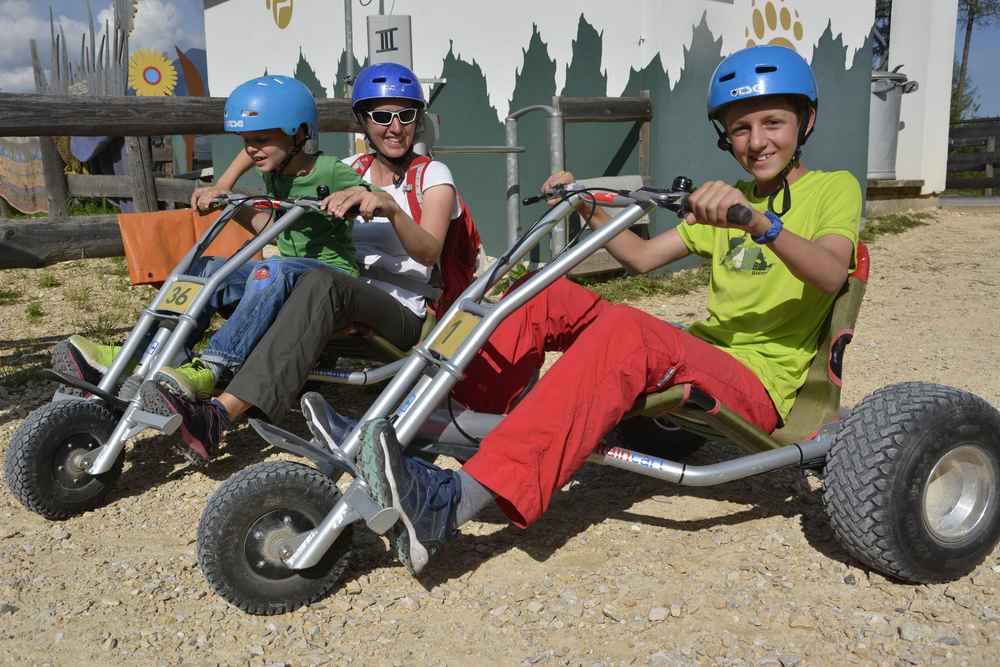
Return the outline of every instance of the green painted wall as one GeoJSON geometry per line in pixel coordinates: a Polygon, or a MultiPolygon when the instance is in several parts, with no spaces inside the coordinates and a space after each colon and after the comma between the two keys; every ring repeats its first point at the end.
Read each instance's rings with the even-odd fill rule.
{"type": "MultiPolygon", "coordinates": [[[[677,82],[670,81],[658,56],[642,68],[631,70],[623,95],[632,96],[649,89],[653,102],[651,173],[654,183],[668,186],[675,175],[687,175],[697,183],[714,178],[733,181],[745,175],[732,158],[717,148],[715,135],[705,116],[706,82],[721,59],[721,41],[712,34],[704,20],[692,28],[691,46],[685,50],[685,65],[677,82]]],[[[849,67],[845,67],[847,48],[827,27],[810,59],[820,87],[820,106],[817,127],[804,152],[804,163],[815,169],[849,169],[864,184],[866,170],[871,44],[858,51],[849,67]]],[[[510,65],[516,70],[516,84],[510,103],[511,111],[535,104],[551,104],[553,95],[603,96],[620,92],[607,90],[607,73],[600,70],[604,38],[581,14],[563,89],[556,91],[556,64],[536,27],[517,62],[510,65]]],[[[448,82],[432,107],[442,118],[440,145],[499,145],[505,142],[504,128],[487,96],[487,82],[475,60],[465,60],[450,48],[443,57],[440,75],[448,82]]],[[[446,158],[461,192],[474,213],[488,252],[494,256],[504,249],[506,236],[505,167],[503,157],[495,156],[450,156],[446,158]]],[[[567,124],[565,154],[567,167],[581,178],[605,174],[632,128],[630,124],[567,124]]],[[[545,115],[536,112],[523,118],[519,126],[519,143],[528,149],[521,157],[520,178],[522,196],[535,191],[550,173],[545,115]]],[[[222,137],[212,143],[216,166],[225,165],[241,147],[237,137],[222,137]]],[[[321,138],[321,147],[331,154],[342,155],[346,148],[343,136],[328,134],[321,138]]],[[[622,174],[638,174],[638,148],[619,165],[622,174]]],[[[674,217],[662,212],[654,218],[654,232],[677,224],[674,217]]],[[[521,209],[522,228],[543,213],[539,206],[521,209]]],[[[302,56],[295,71],[307,80],[313,70],[302,56]]],[[[336,93],[343,96],[344,56],[337,71],[336,93]]],[[[246,182],[260,182],[254,174],[246,182]]]]}

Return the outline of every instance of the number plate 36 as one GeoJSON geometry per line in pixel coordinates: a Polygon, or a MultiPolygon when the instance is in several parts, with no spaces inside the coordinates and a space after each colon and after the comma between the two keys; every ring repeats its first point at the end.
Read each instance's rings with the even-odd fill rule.
{"type": "Polygon", "coordinates": [[[202,284],[193,282],[177,281],[170,285],[165,294],[160,298],[155,307],[155,310],[168,311],[180,314],[186,313],[192,303],[203,288],[202,284]]]}

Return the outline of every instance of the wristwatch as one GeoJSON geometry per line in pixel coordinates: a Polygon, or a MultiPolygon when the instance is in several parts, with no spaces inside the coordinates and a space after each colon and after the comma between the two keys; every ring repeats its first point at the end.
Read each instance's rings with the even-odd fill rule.
{"type": "Polygon", "coordinates": [[[771,226],[764,234],[757,236],[751,234],[751,239],[758,244],[765,245],[774,241],[783,229],[783,224],[781,218],[770,210],[763,213],[771,222],[771,226]]]}

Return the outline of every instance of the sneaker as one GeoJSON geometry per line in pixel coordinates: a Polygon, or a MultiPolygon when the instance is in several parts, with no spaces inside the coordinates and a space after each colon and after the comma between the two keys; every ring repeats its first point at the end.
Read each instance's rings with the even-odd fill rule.
{"type": "Polygon", "coordinates": [[[361,431],[360,473],[371,488],[373,500],[383,508],[392,507],[400,511],[400,519],[391,529],[398,559],[414,575],[420,574],[432,555],[444,544],[457,534],[456,512],[461,496],[461,482],[456,472],[442,469],[417,459],[404,456],[393,429],[387,420],[380,419],[365,423],[361,431]]]}
{"type": "Polygon", "coordinates": [[[148,380],[141,385],[140,392],[144,408],[148,411],[165,416],[177,414],[182,416],[181,437],[187,448],[180,451],[191,462],[198,463],[209,461],[217,451],[223,434],[230,422],[225,410],[217,402],[210,400],[193,400],[173,392],[171,388],[148,380]]]}
{"type": "MultiPolygon", "coordinates": [[[[99,344],[79,335],[74,335],[59,343],[53,348],[51,359],[53,369],[66,375],[80,379],[92,384],[99,384],[103,376],[112,364],[114,359],[121,350],[121,346],[99,344]]],[[[126,371],[127,375],[137,365],[133,362],[126,371]]]]}
{"type": "Polygon", "coordinates": [[[190,401],[210,399],[214,392],[216,384],[216,377],[211,367],[198,357],[191,361],[174,368],[167,367],[160,369],[153,379],[156,383],[169,387],[173,393],[183,396],[190,401]]]}

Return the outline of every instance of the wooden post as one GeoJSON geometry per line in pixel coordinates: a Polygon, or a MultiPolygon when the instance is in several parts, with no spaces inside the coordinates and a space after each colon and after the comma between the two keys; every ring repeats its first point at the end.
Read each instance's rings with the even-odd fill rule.
{"type": "Polygon", "coordinates": [[[158,210],[156,187],[154,178],[151,147],[149,137],[125,137],[128,177],[130,181],[134,205],[137,212],[154,212],[158,210]]]}
{"type": "MultiPolygon", "coordinates": [[[[652,118],[652,109],[651,94],[649,90],[641,90],[639,96],[650,100],[650,119],[642,122],[639,135],[639,173],[644,185],[651,185],[651,163],[652,151],[651,140],[652,118]]],[[[641,227],[641,236],[647,239],[656,234],[656,208],[648,214],[647,223],[641,227]]]]}
{"type": "MultiPolygon", "coordinates": [[[[985,167],[985,174],[986,178],[991,179],[994,177],[994,165],[993,167],[994,154],[996,150],[996,136],[990,136],[987,140],[986,150],[988,155],[985,167]]],[[[986,197],[993,197],[993,187],[987,187],[984,192],[986,197]]]]}
{"type": "Polygon", "coordinates": [[[68,190],[65,172],[65,165],[51,137],[41,136],[39,140],[43,166],[43,174],[46,190],[48,205],[48,213],[51,218],[59,218],[68,216],[68,190]]]}

